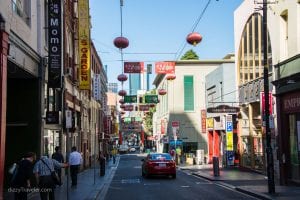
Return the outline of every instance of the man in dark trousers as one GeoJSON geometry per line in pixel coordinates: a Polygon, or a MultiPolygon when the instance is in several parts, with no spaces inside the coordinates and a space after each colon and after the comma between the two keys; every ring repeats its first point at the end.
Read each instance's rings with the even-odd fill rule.
{"type": "Polygon", "coordinates": [[[34,162],[36,158],[36,154],[32,152],[29,152],[25,154],[21,161],[18,162],[18,168],[14,179],[12,183],[12,188],[16,189],[15,190],[15,200],[27,200],[27,196],[28,190],[31,186],[30,179],[33,175],[33,162],[34,162]]]}
{"type": "MultiPolygon", "coordinates": [[[[52,159],[54,159],[58,161],[60,163],[64,163],[64,158],[61,152],[61,150],[59,146],[56,146],[55,149],[55,153],[52,154],[52,159]]],[[[60,182],[60,186],[62,184],[62,180],[61,175],[62,170],[61,168],[57,168],[56,166],[55,170],[57,173],[59,177],[60,182]]]]}
{"type": "Polygon", "coordinates": [[[71,149],[72,152],[70,153],[69,160],[70,170],[72,182],[72,187],[76,187],[77,185],[77,175],[79,171],[80,166],[82,162],[82,157],[80,153],[77,150],[75,146],[74,145],[71,149]]]}

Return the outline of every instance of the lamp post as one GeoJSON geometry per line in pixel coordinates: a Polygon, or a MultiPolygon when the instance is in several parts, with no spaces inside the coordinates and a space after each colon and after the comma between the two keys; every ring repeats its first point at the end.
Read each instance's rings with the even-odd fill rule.
{"type": "Polygon", "coordinates": [[[266,143],[267,165],[268,187],[268,191],[271,195],[275,193],[274,174],[273,152],[272,150],[271,141],[271,136],[269,120],[269,114],[270,116],[269,109],[269,86],[268,65],[268,53],[267,40],[268,36],[267,25],[267,0],[263,0],[263,53],[263,60],[264,68],[263,72],[264,84],[264,92],[265,100],[264,98],[265,107],[264,118],[265,122],[266,138],[266,143]]]}

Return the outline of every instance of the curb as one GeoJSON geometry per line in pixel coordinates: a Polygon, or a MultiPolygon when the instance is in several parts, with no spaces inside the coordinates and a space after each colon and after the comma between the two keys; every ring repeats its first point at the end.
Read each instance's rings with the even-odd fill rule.
{"type": "Polygon", "coordinates": [[[240,192],[251,196],[257,198],[264,200],[272,200],[272,198],[266,195],[260,193],[256,193],[248,190],[242,189],[244,188],[237,187],[233,185],[227,183],[221,182],[225,180],[223,180],[219,179],[221,180],[216,180],[202,175],[197,173],[192,173],[192,174],[205,179],[211,181],[218,182],[218,184],[240,192]]]}

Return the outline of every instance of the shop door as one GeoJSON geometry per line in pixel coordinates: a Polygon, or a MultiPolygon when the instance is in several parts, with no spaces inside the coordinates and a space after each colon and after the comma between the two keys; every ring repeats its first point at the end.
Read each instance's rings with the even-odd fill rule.
{"type": "Polygon", "coordinates": [[[298,114],[290,114],[288,120],[289,118],[288,126],[289,124],[289,169],[289,178],[291,181],[300,183],[300,135],[300,113],[296,113],[298,114]]]}

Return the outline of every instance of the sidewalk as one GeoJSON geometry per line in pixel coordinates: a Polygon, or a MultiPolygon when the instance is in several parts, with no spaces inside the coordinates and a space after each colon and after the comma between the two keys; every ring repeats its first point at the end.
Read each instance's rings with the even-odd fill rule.
{"type": "MultiPolygon", "coordinates": [[[[114,171],[117,167],[120,158],[118,155],[116,158],[116,162],[114,165],[111,158],[106,165],[105,176],[100,176],[100,170],[98,161],[97,166],[86,169],[78,174],[78,183],[76,188],[71,188],[71,180],[69,177],[69,187],[67,187],[67,179],[66,175],[62,186],[55,189],[55,199],[60,200],[91,200],[95,199],[99,196],[101,191],[103,187],[114,171]]],[[[40,200],[40,194],[37,192],[33,192],[28,195],[28,200],[40,200]]],[[[5,199],[10,200],[14,199],[13,193],[6,193],[5,199]]]]}
{"type": "Polygon", "coordinates": [[[277,184],[275,184],[275,194],[272,195],[268,193],[268,184],[266,176],[255,172],[247,171],[243,171],[238,168],[220,168],[220,176],[214,176],[213,171],[213,165],[180,165],[177,167],[183,170],[189,170],[193,174],[211,181],[214,181],[221,185],[255,197],[261,199],[272,199],[281,200],[286,199],[290,200],[299,199],[300,195],[300,187],[294,186],[280,186],[277,184]]]}

